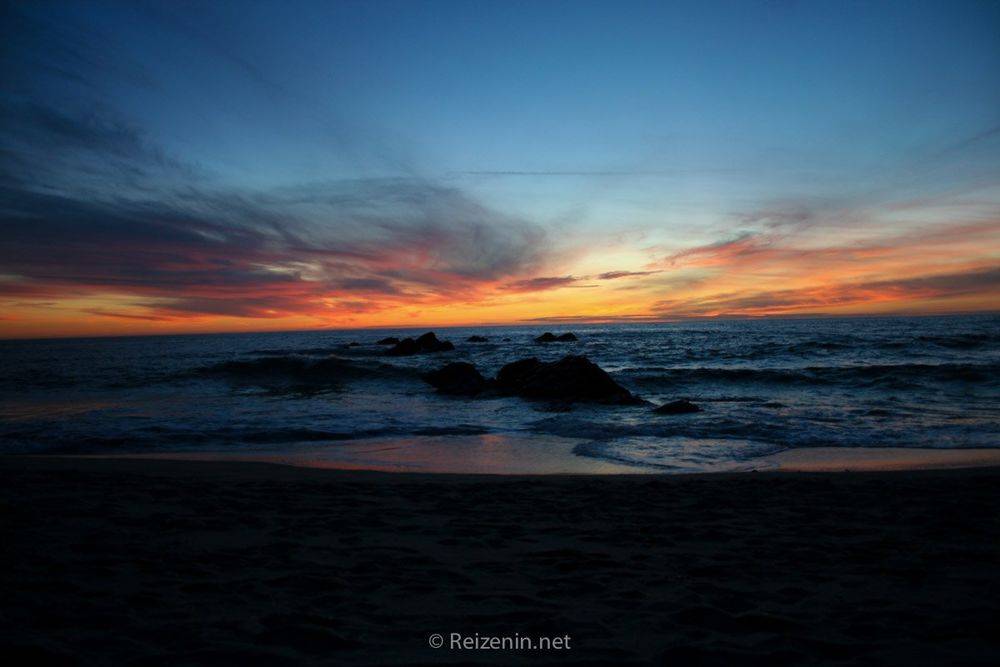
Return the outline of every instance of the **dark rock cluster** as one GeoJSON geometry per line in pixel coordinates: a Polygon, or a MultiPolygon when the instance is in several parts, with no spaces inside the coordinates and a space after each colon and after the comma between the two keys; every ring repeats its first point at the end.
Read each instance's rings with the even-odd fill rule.
{"type": "Polygon", "coordinates": [[[454,345],[449,341],[440,341],[433,332],[428,332],[415,339],[411,338],[405,338],[397,342],[387,353],[392,356],[407,356],[416,354],[449,351],[454,350],[454,345]]]}
{"type": "MultiPolygon", "coordinates": [[[[568,355],[556,361],[544,362],[535,357],[518,360],[504,365],[493,379],[486,378],[469,362],[450,363],[436,370],[424,373],[421,377],[441,394],[471,397],[483,394],[520,397],[531,400],[546,401],[552,410],[561,411],[568,410],[574,402],[585,402],[618,405],[640,405],[648,403],[621,386],[605,371],[582,355],[568,355]]],[[[394,346],[386,352],[394,357],[454,350],[452,342],[439,340],[432,331],[415,338],[383,338],[377,344],[394,346]]],[[[666,415],[677,415],[701,412],[701,408],[687,400],[682,399],[670,402],[655,408],[654,413],[666,415]]],[[[557,336],[549,331],[534,339],[540,343],[565,342],[578,341],[577,336],[569,332],[557,336]]],[[[489,341],[485,336],[472,335],[465,340],[470,343],[484,343],[489,341]]]]}
{"type": "Polygon", "coordinates": [[[422,378],[437,389],[439,393],[451,395],[466,396],[475,396],[487,388],[488,382],[471,363],[464,362],[455,362],[447,365],[437,370],[425,373],[422,378]]]}
{"type": "Polygon", "coordinates": [[[497,389],[503,393],[534,399],[544,399],[564,401],[585,401],[627,405],[643,402],[616,382],[602,369],[584,356],[569,355],[557,361],[545,362],[532,358],[516,361],[501,368],[496,379],[497,389]]]}
{"type": "Polygon", "coordinates": [[[474,396],[488,389],[502,395],[512,395],[530,399],[557,401],[566,403],[577,402],[594,402],[623,405],[640,404],[644,402],[617,383],[604,371],[585,357],[571,355],[554,362],[543,362],[535,358],[524,359],[503,366],[494,380],[486,380],[472,364],[463,362],[450,364],[424,375],[424,379],[441,393],[451,395],[474,396]]]}

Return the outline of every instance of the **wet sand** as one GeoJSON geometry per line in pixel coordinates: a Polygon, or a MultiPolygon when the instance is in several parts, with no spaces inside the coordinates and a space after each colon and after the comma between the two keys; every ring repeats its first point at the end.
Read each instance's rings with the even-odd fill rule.
{"type": "MultiPolygon", "coordinates": [[[[789,450],[745,460],[710,463],[678,460],[675,468],[664,468],[580,455],[575,450],[589,441],[583,439],[536,435],[487,435],[397,437],[341,441],[329,446],[286,447],[279,450],[220,452],[207,451],[88,455],[84,458],[129,458],[147,460],[170,460],[268,463],[311,468],[389,472],[497,475],[546,475],[561,474],[600,475],[720,472],[786,471],[825,472],[934,469],[1000,466],[1000,448],[978,449],[878,448],[817,447],[789,450]]],[[[719,440],[701,440],[709,450],[719,440]]]]}
{"type": "Polygon", "coordinates": [[[654,468],[623,464],[601,459],[575,455],[573,449],[584,440],[551,436],[525,435],[485,435],[391,437],[338,442],[328,446],[285,447],[281,449],[232,452],[198,451],[86,456],[90,458],[128,458],[150,460],[172,460],[269,463],[310,468],[388,472],[490,475],[542,475],[565,474],[597,475],[618,474],[652,474],[659,471],[654,468]]]}
{"type": "Polygon", "coordinates": [[[940,449],[918,448],[805,448],[788,450],[758,459],[757,470],[775,469],[788,471],[815,472],[900,471],[913,470],[994,467],[1000,466],[1000,449],[940,449]]]}
{"type": "Polygon", "coordinates": [[[996,468],[839,474],[770,472],[671,476],[559,476],[547,477],[393,474],[324,470],[256,463],[1,457],[0,462],[1,645],[9,664],[106,664],[110,665],[519,663],[784,665],[815,664],[893,665],[996,664],[1000,656],[996,619],[1000,617],[1000,471],[996,468]],[[570,636],[569,651],[461,651],[428,647],[429,634],[453,632],[486,636],[570,636]]]}

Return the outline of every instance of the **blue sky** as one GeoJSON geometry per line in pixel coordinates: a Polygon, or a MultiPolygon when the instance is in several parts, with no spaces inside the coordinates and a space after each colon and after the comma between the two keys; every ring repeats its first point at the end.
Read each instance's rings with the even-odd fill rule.
{"type": "MultiPolygon", "coordinates": [[[[996,3],[754,3],[412,2],[130,3],[69,3],[59,9],[61,29],[100,38],[109,66],[95,73],[111,87],[122,110],[167,149],[239,183],[298,183],[303,176],[417,173],[441,176],[464,171],[793,171],[804,175],[851,166],[860,171],[884,169],[941,149],[997,124],[1000,8],[996,3]]],[[[44,3],[24,13],[49,21],[57,6],[44,3]]]]}
{"type": "Polygon", "coordinates": [[[123,179],[108,167],[107,145],[76,145],[64,164],[40,166],[20,186],[94,202],[153,199],[176,207],[185,189],[198,189],[200,196],[283,200],[268,213],[338,235],[340,222],[319,204],[288,200],[292,192],[363,182],[390,178],[454,193],[501,219],[538,226],[555,250],[551,260],[517,268],[562,274],[602,263],[566,243],[566,237],[613,246],[634,260],[649,247],[672,250],[730,240],[780,219],[838,217],[825,234],[866,234],[851,222],[864,215],[883,236],[894,236],[914,225],[964,223],[996,214],[1000,168],[1000,4],[993,2],[670,2],[145,2],[16,3],[5,8],[4,103],[8,129],[2,146],[21,164],[39,164],[69,133],[60,121],[110,140],[112,154],[123,160],[122,142],[129,143],[141,177],[123,179]],[[936,202],[914,219],[897,213],[930,196],[936,202]]]}

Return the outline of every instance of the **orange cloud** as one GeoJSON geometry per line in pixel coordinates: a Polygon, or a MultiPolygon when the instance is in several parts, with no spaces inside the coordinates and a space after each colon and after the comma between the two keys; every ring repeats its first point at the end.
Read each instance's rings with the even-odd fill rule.
{"type": "MultiPolygon", "coordinates": [[[[33,195],[4,201],[15,214],[0,251],[0,298],[9,314],[0,323],[0,335],[11,336],[285,329],[294,328],[501,323],[528,321],[637,321],[683,317],[885,312],[936,312],[997,309],[1000,222],[990,219],[957,224],[915,227],[906,233],[832,243],[796,218],[776,223],[720,241],[662,254],[644,266],[602,270],[600,246],[567,261],[541,249],[544,230],[485,209],[458,192],[417,183],[393,181],[354,184],[349,205],[338,204],[337,214],[365,221],[341,236],[327,236],[320,228],[293,223],[248,224],[241,219],[217,218],[169,203],[86,202],[73,198],[33,195]],[[572,273],[573,263],[586,259],[589,271],[572,273]],[[558,262],[566,272],[544,272],[558,262]]],[[[271,210],[253,210],[253,218],[268,218],[271,210]]]]}
{"type": "Polygon", "coordinates": [[[734,315],[750,316],[775,315],[803,312],[839,312],[850,306],[864,306],[869,312],[879,312],[879,306],[888,302],[909,305],[940,299],[963,299],[963,303],[979,303],[987,307],[1000,305],[1000,265],[962,272],[896,280],[891,279],[859,283],[839,283],[778,290],[748,290],[687,298],[665,299],[654,304],[653,310],[661,315],[675,317],[734,315]]]}

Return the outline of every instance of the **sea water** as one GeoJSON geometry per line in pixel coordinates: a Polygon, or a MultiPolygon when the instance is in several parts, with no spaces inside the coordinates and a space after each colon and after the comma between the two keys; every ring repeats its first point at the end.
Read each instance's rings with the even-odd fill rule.
{"type": "Polygon", "coordinates": [[[242,452],[320,447],[377,438],[478,435],[555,436],[577,439],[576,455],[668,470],[683,470],[720,462],[743,461],[794,447],[887,447],[974,448],[1000,446],[1000,315],[971,316],[731,320],[646,324],[438,328],[437,337],[454,342],[455,351],[403,357],[388,356],[377,340],[386,336],[416,336],[426,330],[371,330],[0,341],[0,451],[8,453],[135,453],[209,451],[242,452]],[[577,404],[570,408],[509,397],[460,398],[437,395],[420,374],[453,361],[468,361],[489,378],[505,363],[529,357],[552,361],[568,354],[585,355],[650,405],[624,406],[577,404]],[[681,398],[693,400],[703,411],[684,415],[655,415],[650,406],[681,398]],[[536,344],[535,337],[545,331],[576,333],[579,342],[536,344]],[[487,337],[487,343],[466,342],[471,334],[487,337]]]}

